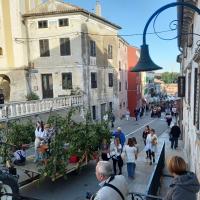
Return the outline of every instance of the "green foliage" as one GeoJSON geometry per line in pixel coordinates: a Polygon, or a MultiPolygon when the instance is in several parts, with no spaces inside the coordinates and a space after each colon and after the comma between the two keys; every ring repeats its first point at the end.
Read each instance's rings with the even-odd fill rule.
{"type": "Polygon", "coordinates": [[[34,141],[35,136],[34,134],[35,128],[31,122],[32,121],[28,121],[26,124],[18,123],[17,122],[9,123],[8,127],[8,131],[6,136],[7,138],[7,142],[14,145],[19,146],[22,144],[28,144],[34,141]]]}
{"type": "Polygon", "coordinates": [[[35,93],[34,92],[30,92],[26,97],[27,101],[35,100],[39,100],[39,96],[35,93]]]}
{"type": "Polygon", "coordinates": [[[95,151],[98,151],[99,146],[103,138],[110,140],[111,136],[108,124],[110,122],[102,122],[96,123],[92,122],[90,113],[87,113],[86,117],[84,122],[78,123],[73,122],[71,117],[75,110],[73,109],[68,112],[67,117],[62,117],[58,115],[49,117],[48,123],[52,124],[55,127],[56,131],[55,137],[50,144],[50,155],[47,162],[46,166],[40,170],[43,176],[48,176],[55,180],[57,175],[64,175],[68,164],[68,160],[71,155],[77,155],[81,159],[85,154],[90,159],[95,151]],[[64,147],[68,146],[67,149],[64,147]]]}
{"type": "Polygon", "coordinates": [[[164,83],[168,84],[171,83],[176,83],[178,79],[179,73],[171,72],[165,72],[161,74],[161,80],[165,82],[164,83]]]}

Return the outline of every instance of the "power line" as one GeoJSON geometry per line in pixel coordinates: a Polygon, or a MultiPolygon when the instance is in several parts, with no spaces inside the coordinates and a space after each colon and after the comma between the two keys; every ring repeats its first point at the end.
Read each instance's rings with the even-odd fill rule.
{"type": "MultiPolygon", "coordinates": [[[[32,41],[40,39],[48,39],[48,38],[52,39],[68,35],[72,35],[77,34],[77,35],[81,34],[88,35],[93,35],[97,36],[112,37],[119,36],[126,37],[137,36],[141,36],[144,34],[140,33],[124,34],[99,34],[95,33],[79,32],[67,32],[69,33],[55,35],[51,36],[42,37],[34,38],[24,38],[26,37],[22,38],[16,37],[15,39],[16,41],[23,40],[31,41],[32,39],[32,41]]],[[[146,34],[152,35],[155,34],[171,32],[175,31],[177,29],[170,29],[168,30],[159,31],[155,32],[150,32],[146,34]]]]}

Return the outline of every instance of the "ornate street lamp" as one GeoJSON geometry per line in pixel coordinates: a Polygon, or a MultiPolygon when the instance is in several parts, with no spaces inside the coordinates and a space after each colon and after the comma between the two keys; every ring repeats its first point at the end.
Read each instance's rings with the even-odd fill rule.
{"type": "MultiPolygon", "coordinates": [[[[195,11],[200,15],[200,9],[193,5],[188,3],[182,2],[173,2],[175,3],[170,3],[162,7],[153,13],[153,14],[148,20],[144,28],[143,35],[143,45],[141,45],[141,49],[140,56],[138,63],[131,69],[131,72],[135,72],[150,71],[162,69],[163,68],[159,66],[154,63],[151,58],[149,53],[149,49],[147,44],[146,43],[146,35],[148,27],[150,23],[153,19],[154,18],[156,19],[159,14],[163,11],[171,7],[180,6],[186,7],[191,9],[195,11]]],[[[192,34],[194,33],[190,33],[188,34],[192,34]]]]}

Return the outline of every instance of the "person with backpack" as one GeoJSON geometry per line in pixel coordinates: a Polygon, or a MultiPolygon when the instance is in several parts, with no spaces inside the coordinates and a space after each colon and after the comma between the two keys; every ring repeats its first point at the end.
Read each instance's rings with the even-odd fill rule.
{"type": "Polygon", "coordinates": [[[19,149],[14,152],[14,162],[12,162],[16,165],[25,165],[26,159],[26,155],[25,148],[24,150],[21,146],[19,149]]]}
{"type": "Polygon", "coordinates": [[[96,194],[93,195],[88,199],[93,200],[101,200],[105,199],[110,200],[126,200],[128,196],[128,185],[126,180],[124,176],[122,175],[113,175],[111,163],[107,161],[100,161],[97,163],[96,170],[96,177],[100,184],[99,184],[101,188],[100,188],[96,194]]]}

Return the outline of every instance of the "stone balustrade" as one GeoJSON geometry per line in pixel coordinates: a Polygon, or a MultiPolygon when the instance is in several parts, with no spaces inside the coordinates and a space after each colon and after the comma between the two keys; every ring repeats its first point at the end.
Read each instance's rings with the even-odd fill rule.
{"type": "Polygon", "coordinates": [[[69,108],[73,106],[82,106],[83,104],[83,96],[67,96],[63,97],[60,97],[48,99],[38,100],[29,101],[19,102],[8,103],[6,104],[0,105],[0,120],[4,120],[8,118],[12,118],[29,115],[40,114],[38,113],[48,112],[52,109],[53,110],[57,110],[67,108],[69,108]]]}

